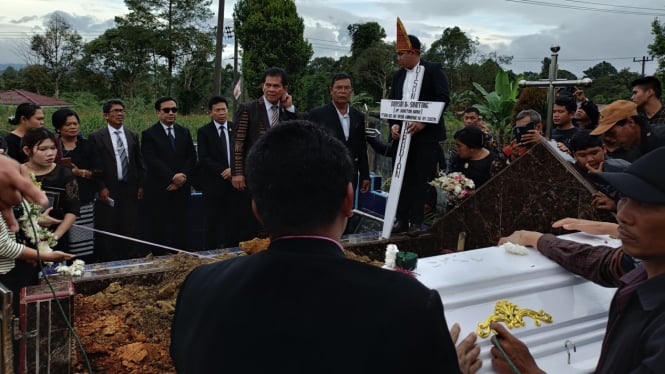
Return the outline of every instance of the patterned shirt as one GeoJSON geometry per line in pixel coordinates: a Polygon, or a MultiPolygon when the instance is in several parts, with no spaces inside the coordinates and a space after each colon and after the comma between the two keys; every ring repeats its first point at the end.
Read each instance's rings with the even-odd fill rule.
{"type": "Polygon", "coordinates": [[[661,105],[661,108],[650,118],[648,118],[648,123],[654,125],[656,124],[661,125],[665,125],[665,105],[661,105]]]}

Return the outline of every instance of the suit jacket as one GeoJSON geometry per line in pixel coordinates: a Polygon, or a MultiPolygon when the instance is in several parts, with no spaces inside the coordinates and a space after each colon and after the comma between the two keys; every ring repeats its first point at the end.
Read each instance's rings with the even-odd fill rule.
{"type": "MultiPolygon", "coordinates": [[[[88,138],[92,143],[95,149],[96,155],[95,169],[101,171],[100,190],[104,188],[109,188],[111,198],[115,198],[118,186],[118,178],[116,158],[112,142],[113,140],[106,126],[90,134],[88,138]]],[[[145,168],[140,146],[138,135],[136,132],[126,129],[123,125],[123,129],[127,142],[127,147],[129,166],[127,178],[127,184],[130,189],[144,188],[145,168]]]]}
{"type": "MultiPolygon", "coordinates": [[[[240,105],[237,112],[234,117],[237,124],[237,128],[235,136],[233,158],[232,175],[245,175],[244,170],[244,162],[249,151],[254,144],[270,127],[270,123],[263,96],[257,100],[240,105]]],[[[280,106],[279,122],[296,119],[299,118],[297,114],[288,111],[284,108],[280,106]]]]}
{"type": "MultiPolygon", "coordinates": [[[[433,101],[445,103],[444,112],[447,108],[450,100],[449,85],[448,80],[440,64],[426,61],[421,59],[419,64],[425,68],[419,97],[418,101],[433,101]]],[[[446,139],[446,132],[443,113],[438,124],[427,123],[423,130],[413,135],[412,141],[417,142],[438,142],[446,139]]],[[[389,95],[389,99],[394,100],[399,100],[403,99],[403,87],[406,75],[406,69],[399,69],[393,76],[391,90],[389,95]]],[[[390,120],[390,125],[396,124],[401,125],[401,121],[390,120]]]]}
{"type": "Polygon", "coordinates": [[[360,175],[360,180],[369,179],[369,170],[365,132],[365,117],[363,113],[349,106],[349,136],[348,141],[345,137],[337,110],[332,102],[311,110],[307,116],[310,121],[321,124],[330,130],[336,138],[345,143],[351,154],[356,170],[360,175]]]}
{"type": "Polygon", "coordinates": [[[180,289],[172,325],[171,353],[177,372],[190,373],[226,372],[259,373],[277,372],[288,373],[459,373],[456,350],[448,331],[440,296],[409,276],[345,258],[339,244],[329,240],[303,237],[275,240],[265,252],[198,267],[187,278],[180,289]]]}
{"type": "Polygon", "coordinates": [[[189,178],[193,173],[196,162],[196,154],[191,135],[188,129],[176,124],[172,125],[175,139],[175,151],[172,147],[167,134],[161,124],[158,122],[142,133],[141,142],[141,149],[146,167],[146,179],[145,184],[146,198],[157,197],[163,196],[169,193],[166,188],[172,181],[173,176],[178,173],[184,173],[188,178],[188,182],[174,192],[189,196],[190,192],[189,178]]]}
{"type": "MultiPolygon", "coordinates": [[[[226,151],[222,142],[215,124],[212,121],[197,130],[197,144],[199,161],[197,167],[199,179],[204,193],[208,196],[219,196],[232,188],[230,181],[222,179],[221,174],[225,169],[230,167],[226,151]]],[[[229,140],[229,148],[231,160],[233,160],[233,141],[236,130],[233,122],[227,121],[229,140]]]]}

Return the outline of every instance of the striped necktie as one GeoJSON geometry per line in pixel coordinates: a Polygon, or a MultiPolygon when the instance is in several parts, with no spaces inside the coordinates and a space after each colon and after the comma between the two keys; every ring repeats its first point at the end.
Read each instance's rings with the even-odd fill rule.
{"type": "Polygon", "coordinates": [[[272,105],[271,109],[272,109],[271,127],[273,127],[278,124],[279,120],[279,109],[278,105],[272,105]]]}
{"type": "Polygon", "coordinates": [[[116,137],[116,144],[120,159],[122,171],[121,176],[121,180],[126,181],[128,172],[129,164],[126,148],[125,147],[121,137],[121,131],[118,130],[114,131],[116,137]]]}

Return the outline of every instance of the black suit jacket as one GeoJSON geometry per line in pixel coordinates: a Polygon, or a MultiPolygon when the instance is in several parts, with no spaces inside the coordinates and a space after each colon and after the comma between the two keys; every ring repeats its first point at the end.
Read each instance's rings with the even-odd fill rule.
{"type": "MultiPolygon", "coordinates": [[[[235,135],[232,170],[232,175],[245,175],[244,168],[244,162],[249,151],[254,144],[270,127],[270,121],[263,96],[257,100],[240,105],[234,118],[236,122],[237,128],[235,135]]],[[[296,119],[299,118],[297,114],[288,111],[284,108],[280,106],[279,122],[296,119]]]]}
{"type": "MultiPolygon", "coordinates": [[[[230,180],[224,180],[221,175],[224,170],[230,167],[226,151],[215,126],[214,122],[210,122],[197,130],[197,145],[199,161],[197,166],[198,176],[200,182],[204,193],[208,196],[220,196],[232,188],[230,180]]],[[[233,159],[233,144],[235,129],[233,122],[227,121],[229,140],[229,153],[232,161],[233,159]]]]}
{"type": "Polygon", "coordinates": [[[338,112],[332,102],[325,105],[310,110],[307,117],[310,121],[321,124],[330,130],[336,138],[345,143],[351,154],[356,170],[359,174],[361,180],[365,179],[369,179],[369,170],[366,141],[365,138],[365,117],[363,113],[349,106],[349,117],[350,121],[349,132],[349,138],[346,140],[341,123],[339,119],[338,112]]]}
{"type": "Polygon", "coordinates": [[[448,331],[440,296],[409,276],[345,258],[340,246],[330,240],[307,238],[275,239],[267,251],[199,267],[190,274],[180,289],[172,326],[171,353],[177,372],[190,374],[216,372],[241,373],[459,373],[456,350],[448,331]]]}
{"type": "MultiPolygon", "coordinates": [[[[113,146],[112,139],[107,126],[94,132],[89,135],[88,140],[94,145],[96,156],[95,169],[101,172],[100,185],[99,189],[108,188],[110,192],[110,197],[116,198],[118,183],[117,163],[113,146]]],[[[123,125],[123,129],[127,142],[127,147],[129,166],[127,178],[127,185],[130,190],[137,190],[144,187],[145,169],[138,136],[136,132],[126,129],[123,125]]]]}
{"type": "MultiPolygon", "coordinates": [[[[419,97],[418,101],[433,101],[445,103],[444,112],[447,108],[450,100],[449,83],[447,78],[440,64],[421,60],[419,64],[425,68],[419,97]]],[[[443,113],[438,124],[427,123],[423,130],[413,135],[412,141],[417,142],[438,142],[446,139],[446,132],[443,113]]],[[[403,100],[403,87],[406,74],[406,69],[399,69],[393,76],[391,90],[389,95],[389,99],[394,100],[403,100]]],[[[401,121],[390,120],[390,125],[396,124],[401,125],[401,121]]]]}
{"type": "MultiPolygon", "coordinates": [[[[175,139],[175,151],[171,146],[170,140],[161,124],[158,122],[142,133],[141,146],[142,153],[146,167],[146,179],[145,184],[146,198],[150,198],[149,194],[158,198],[169,193],[166,189],[172,182],[173,176],[178,173],[184,173],[189,178],[193,173],[196,162],[196,154],[191,135],[188,129],[176,124],[172,125],[175,139]]],[[[190,192],[190,185],[189,181],[174,192],[189,196],[190,192]]]]}

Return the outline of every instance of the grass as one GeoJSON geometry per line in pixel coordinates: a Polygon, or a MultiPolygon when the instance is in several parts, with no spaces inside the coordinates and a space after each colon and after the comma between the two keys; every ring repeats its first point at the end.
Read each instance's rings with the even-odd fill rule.
{"type": "MultiPolygon", "coordinates": [[[[86,138],[88,134],[106,126],[106,122],[103,117],[102,110],[102,103],[93,101],[87,97],[73,98],[69,100],[78,104],[71,107],[79,115],[81,123],[81,132],[86,138]]],[[[124,126],[129,129],[139,133],[156,123],[158,119],[154,108],[151,103],[136,103],[126,102],[127,113],[125,119],[124,126]]],[[[195,141],[196,139],[197,129],[210,122],[210,115],[203,113],[184,115],[178,114],[177,119],[177,123],[189,129],[195,141]]],[[[5,134],[13,130],[14,126],[9,124],[8,119],[15,114],[15,106],[0,105],[0,133],[5,134]]],[[[54,131],[51,121],[51,115],[59,108],[51,107],[43,108],[45,115],[45,127],[52,131],[54,131]]]]}

